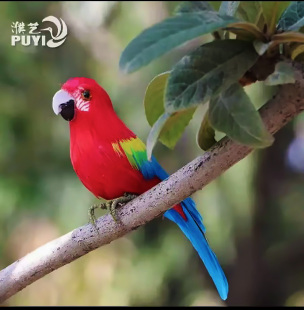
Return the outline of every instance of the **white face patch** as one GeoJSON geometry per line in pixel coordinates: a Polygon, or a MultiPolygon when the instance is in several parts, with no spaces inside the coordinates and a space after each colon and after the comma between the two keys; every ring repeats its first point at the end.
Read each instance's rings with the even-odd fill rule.
{"type": "Polygon", "coordinates": [[[86,100],[83,99],[81,95],[82,91],[84,91],[84,89],[81,89],[74,92],[73,95],[75,99],[75,103],[78,110],[83,111],[89,111],[90,107],[90,102],[86,100]]]}
{"type": "Polygon", "coordinates": [[[52,105],[53,110],[56,115],[57,115],[61,112],[61,108],[60,105],[69,102],[70,100],[74,100],[74,98],[67,92],[63,90],[60,90],[56,92],[53,98],[52,105]]]}

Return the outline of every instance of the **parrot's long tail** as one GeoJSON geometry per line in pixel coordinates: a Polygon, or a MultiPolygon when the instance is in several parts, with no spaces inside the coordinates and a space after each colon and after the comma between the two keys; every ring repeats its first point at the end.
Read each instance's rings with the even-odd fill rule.
{"type": "Polygon", "coordinates": [[[202,222],[202,218],[200,214],[197,210],[194,202],[191,198],[187,198],[179,205],[165,212],[164,216],[177,224],[190,241],[204,263],[209,274],[213,280],[216,287],[220,296],[223,300],[227,300],[228,290],[228,283],[225,275],[218,261],[216,256],[211,249],[206,239],[205,234],[205,228],[202,222]]]}

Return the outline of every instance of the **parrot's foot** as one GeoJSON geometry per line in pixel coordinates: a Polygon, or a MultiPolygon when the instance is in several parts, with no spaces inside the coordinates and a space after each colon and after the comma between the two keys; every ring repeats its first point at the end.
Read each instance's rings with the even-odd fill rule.
{"type": "Polygon", "coordinates": [[[93,223],[92,224],[97,231],[97,227],[96,223],[97,219],[95,215],[95,211],[98,207],[99,209],[99,205],[95,205],[97,204],[93,205],[89,208],[88,212],[89,218],[89,223],[93,223]]]}
{"type": "Polygon", "coordinates": [[[138,196],[138,195],[135,194],[125,193],[124,196],[102,203],[98,205],[94,205],[90,207],[89,212],[89,217],[90,221],[95,227],[96,229],[96,221],[95,210],[99,208],[109,210],[110,213],[112,217],[115,222],[118,222],[117,214],[116,213],[116,209],[118,206],[118,204],[124,204],[132,200],[138,196]]]}

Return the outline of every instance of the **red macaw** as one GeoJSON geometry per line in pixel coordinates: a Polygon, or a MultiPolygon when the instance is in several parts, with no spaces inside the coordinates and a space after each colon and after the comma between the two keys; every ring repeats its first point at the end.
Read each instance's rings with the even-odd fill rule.
{"type": "MultiPolygon", "coordinates": [[[[54,96],[52,106],[56,115],[60,114],[65,120],[69,121],[70,129],[70,155],[73,168],[85,187],[97,197],[109,200],[115,199],[129,193],[140,195],[169,176],[153,156],[151,162],[147,158],[145,145],[116,115],[109,97],[105,90],[92,79],[80,77],[69,79],[54,96]]],[[[228,294],[228,284],[224,273],[215,255],[209,246],[205,236],[205,228],[202,222],[202,218],[191,198],[188,198],[164,213],[165,217],[176,223],[190,241],[200,256],[213,280],[221,298],[225,300],[228,294]]]]}

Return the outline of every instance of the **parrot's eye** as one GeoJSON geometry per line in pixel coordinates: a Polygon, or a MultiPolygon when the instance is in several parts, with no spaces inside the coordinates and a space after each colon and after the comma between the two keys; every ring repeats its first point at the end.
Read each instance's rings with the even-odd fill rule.
{"type": "Polygon", "coordinates": [[[91,98],[91,96],[90,91],[86,90],[84,90],[81,94],[83,99],[86,100],[90,100],[91,98]]]}

